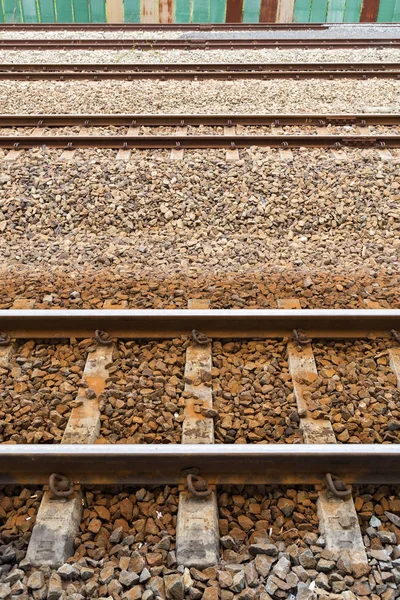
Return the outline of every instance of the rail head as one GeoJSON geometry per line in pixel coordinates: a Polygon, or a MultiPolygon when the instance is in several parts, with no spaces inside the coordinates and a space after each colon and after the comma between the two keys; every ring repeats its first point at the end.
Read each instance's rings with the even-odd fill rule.
{"type": "Polygon", "coordinates": [[[214,309],[210,310],[154,309],[137,310],[133,309],[111,310],[49,310],[0,310],[0,331],[11,339],[84,338],[93,337],[96,330],[106,331],[112,338],[131,339],[156,339],[171,338],[190,335],[194,328],[212,338],[240,338],[244,339],[281,338],[292,337],[294,329],[303,329],[310,338],[391,338],[393,330],[400,331],[400,309],[314,309],[294,310],[272,309],[214,309]]]}
{"type": "Polygon", "coordinates": [[[400,482],[400,474],[398,467],[400,456],[400,445],[336,445],[332,444],[292,445],[281,444],[269,445],[222,445],[208,444],[178,445],[27,445],[0,445],[0,483],[45,484],[52,473],[60,473],[80,484],[135,484],[142,485],[182,483],[188,472],[199,473],[211,484],[323,484],[327,473],[333,473],[351,484],[394,484],[400,482]]]}

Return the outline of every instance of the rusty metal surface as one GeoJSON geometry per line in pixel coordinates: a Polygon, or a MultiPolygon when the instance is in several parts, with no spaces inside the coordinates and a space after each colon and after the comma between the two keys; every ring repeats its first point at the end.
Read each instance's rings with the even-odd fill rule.
{"type": "Polygon", "coordinates": [[[193,472],[193,468],[199,469],[200,475],[210,484],[303,484],[323,484],[327,473],[332,471],[349,484],[361,483],[388,484],[400,483],[400,473],[398,467],[400,456],[400,444],[370,445],[305,445],[139,445],[0,445],[0,483],[45,484],[52,473],[59,473],[72,479],[75,484],[112,484],[116,483],[145,485],[154,484],[184,484],[185,472],[193,472]]]}
{"type": "Polygon", "coordinates": [[[183,69],[175,71],[170,70],[144,71],[137,69],[130,71],[115,70],[97,71],[91,70],[83,71],[59,71],[30,70],[25,72],[20,70],[6,71],[0,70],[0,80],[56,80],[60,81],[71,80],[120,80],[127,81],[147,79],[154,80],[204,80],[217,79],[222,80],[245,79],[299,79],[365,79],[369,78],[392,79],[400,79],[400,66],[391,71],[387,70],[356,70],[321,70],[311,71],[307,69],[303,71],[296,71],[292,69],[275,71],[262,71],[258,69],[245,71],[231,70],[195,70],[183,69]]]}
{"type": "Polygon", "coordinates": [[[0,115],[0,127],[51,127],[74,126],[94,127],[107,125],[136,127],[143,126],[174,126],[191,125],[195,126],[204,125],[232,127],[238,125],[257,125],[262,126],[273,125],[277,126],[298,125],[313,125],[323,127],[330,125],[342,126],[347,125],[400,125],[400,114],[373,114],[369,113],[353,114],[234,114],[227,114],[136,114],[63,114],[31,115],[27,114],[19,115],[0,115]]]}
{"type": "Polygon", "coordinates": [[[276,21],[277,15],[278,4],[278,0],[261,0],[260,11],[260,22],[271,22],[276,21]]]}
{"type": "Polygon", "coordinates": [[[10,50],[36,50],[59,49],[65,50],[84,49],[107,49],[114,50],[129,49],[133,50],[178,49],[238,49],[279,48],[283,47],[294,48],[352,48],[356,47],[365,48],[398,48],[400,44],[400,38],[369,39],[365,38],[335,39],[300,39],[264,39],[258,38],[240,39],[236,38],[230,39],[203,39],[190,38],[186,39],[121,39],[117,40],[111,39],[65,39],[61,40],[37,39],[0,39],[0,48],[6,48],[10,50]]]}
{"type": "Polygon", "coordinates": [[[0,148],[19,150],[45,146],[70,150],[82,148],[130,149],[134,148],[151,149],[170,149],[245,148],[252,146],[282,148],[298,148],[303,147],[339,149],[343,147],[356,148],[400,148],[400,135],[288,135],[202,135],[186,136],[173,134],[169,135],[140,135],[136,136],[122,135],[82,135],[78,134],[65,136],[60,135],[42,136],[33,135],[24,136],[16,135],[0,136],[0,148]]]}
{"type": "Polygon", "coordinates": [[[380,4],[380,0],[363,0],[363,4],[360,16],[360,22],[376,22],[377,20],[379,9],[380,4]]]}
{"type": "Polygon", "coordinates": [[[269,309],[251,310],[217,309],[209,310],[157,309],[131,310],[127,309],[105,310],[14,310],[0,310],[0,330],[14,338],[82,338],[93,337],[96,329],[106,330],[112,337],[127,339],[157,339],[178,337],[183,335],[191,337],[192,330],[196,329],[212,338],[237,338],[252,339],[292,337],[293,329],[305,329],[309,338],[367,338],[371,336],[391,338],[391,329],[400,329],[400,309],[311,309],[297,310],[269,309]]]}

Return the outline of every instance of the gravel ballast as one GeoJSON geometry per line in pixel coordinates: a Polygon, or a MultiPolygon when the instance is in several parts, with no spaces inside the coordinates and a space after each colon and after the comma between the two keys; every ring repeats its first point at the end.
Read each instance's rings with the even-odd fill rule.
{"type": "Polygon", "coordinates": [[[249,114],[254,113],[330,113],[360,113],[367,107],[388,107],[384,112],[398,112],[400,84],[398,80],[372,79],[365,80],[300,80],[294,85],[292,80],[242,80],[226,81],[216,80],[194,81],[178,81],[138,80],[130,82],[118,81],[67,81],[63,82],[43,81],[0,81],[0,112],[9,114],[28,113],[32,114],[65,113],[87,114],[96,113],[163,113],[180,114],[184,113],[205,114],[233,112],[249,114]]]}
{"type": "Polygon", "coordinates": [[[61,50],[53,51],[47,50],[15,51],[6,49],[2,50],[0,59],[2,63],[134,63],[238,63],[253,62],[257,63],[292,62],[341,62],[345,63],[356,62],[400,62],[400,49],[383,48],[343,49],[291,49],[287,48],[277,49],[263,49],[209,50],[205,52],[201,49],[185,50],[178,49],[162,50],[82,50],[61,50]]]}
{"type": "Polygon", "coordinates": [[[398,597],[400,546],[399,511],[399,487],[363,486],[355,490],[355,504],[358,512],[369,561],[368,567],[351,566],[346,556],[335,558],[325,547],[324,537],[319,532],[316,505],[318,494],[314,489],[299,486],[295,489],[276,486],[225,486],[218,489],[218,497],[221,561],[217,566],[203,570],[178,568],[176,563],[175,544],[178,492],[176,487],[163,486],[150,489],[129,488],[87,489],[84,493],[83,519],[80,530],[75,539],[75,555],[55,572],[46,567],[33,570],[24,558],[26,547],[41,495],[28,489],[6,488],[0,495],[0,515],[2,532],[0,590],[4,598],[11,598],[11,592],[22,600],[33,598],[79,600],[89,597],[134,600],[180,599],[185,600],[256,600],[301,599],[356,600],[360,598],[394,600],[398,597]]]}

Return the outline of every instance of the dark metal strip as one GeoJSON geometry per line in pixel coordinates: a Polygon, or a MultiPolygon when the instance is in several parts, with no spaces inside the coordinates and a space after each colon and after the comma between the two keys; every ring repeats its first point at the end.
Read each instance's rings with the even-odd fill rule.
{"type": "Polygon", "coordinates": [[[81,484],[137,484],[142,485],[182,483],[186,470],[196,468],[210,484],[313,484],[324,483],[326,472],[333,472],[347,483],[400,484],[399,460],[400,456],[400,444],[386,445],[282,445],[12,445],[0,445],[0,484],[46,484],[51,473],[60,473],[81,484]]]}
{"type": "Polygon", "coordinates": [[[280,148],[319,147],[335,148],[342,147],[365,148],[400,148],[400,135],[379,135],[375,136],[365,135],[268,135],[199,135],[193,136],[171,135],[145,135],[141,136],[113,135],[104,135],[36,136],[10,136],[0,136],[0,148],[17,149],[25,149],[44,146],[65,149],[88,148],[127,149],[137,148],[152,149],[177,148],[199,149],[216,148],[246,148],[251,146],[280,148]]]}
{"type": "Polygon", "coordinates": [[[373,114],[369,113],[353,114],[265,114],[261,115],[253,114],[232,114],[218,115],[184,114],[83,114],[11,115],[0,115],[0,126],[4,127],[8,126],[13,127],[29,126],[38,127],[83,126],[91,127],[111,125],[116,126],[163,126],[202,125],[224,126],[247,125],[277,125],[281,126],[290,125],[308,125],[325,126],[329,124],[338,126],[347,125],[400,125],[400,114],[373,114]]]}
{"type": "Polygon", "coordinates": [[[400,310],[353,309],[349,310],[323,309],[285,310],[279,309],[257,310],[175,310],[0,310],[0,331],[7,334],[12,338],[85,338],[92,337],[97,329],[105,331],[111,336],[126,339],[154,339],[171,338],[188,335],[195,329],[212,338],[233,338],[252,339],[292,337],[294,329],[303,329],[310,338],[367,338],[371,336],[391,338],[391,330],[400,330],[400,310]]]}
{"type": "Polygon", "coordinates": [[[175,48],[192,49],[248,49],[276,47],[306,48],[310,47],[321,48],[351,48],[355,47],[366,48],[374,47],[385,48],[396,48],[400,46],[400,39],[354,39],[260,39],[204,39],[149,40],[145,39],[141,40],[107,40],[103,39],[89,40],[10,40],[0,39],[0,48],[7,48],[11,50],[31,50],[62,49],[66,50],[83,49],[108,49],[112,50],[129,49],[143,49],[147,50],[175,48]]]}
{"type": "Polygon", "coordinates": [[[68,80],[121,80],[125,81],[146,79],[162,81],[172,79],[177,80],[196,79],[203,80],[218,79],[222,80],[243,79],[319,79],[365,79],[369,78],[392,79],[400,79],[400,70],[392,71],[319,71],[314,72],[307,70],[303,72],[290,70],[286,71],[265,72],[257,71],[205,71],[177,71],[125,72],[112,71],[98,72],[82,71],[78,72],[68,71],[70,72],[31,71],[25,72],[19,71],[5,72],[0,70],[0,80],[57,80],[61,81],[68,80]]]}
{"type": "Polygon", "coordinates": [[[255,71],[351,71],[397,71],[400,67],[400,62],[382,63],[376,62],[368,63],[364,62],[360,63],[299,63],[284,63],[279,63],[140,63],[81,63],[77,64],[67,63],[0,63],[0,71],[13,71],[18,72],[37,71],[68,72],[72,71],[77,72],[85,71],[98,72],[114,71],[147,72],[156,71],[157,73],[167,71],[255,71]]]}

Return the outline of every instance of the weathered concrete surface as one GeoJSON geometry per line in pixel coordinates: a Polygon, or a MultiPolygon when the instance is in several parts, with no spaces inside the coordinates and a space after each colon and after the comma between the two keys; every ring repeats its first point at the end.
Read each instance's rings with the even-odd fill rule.
{"type": "Polygon", "coordinates": [[[78,491],[72,499],[56,499],[51,497],[50,492],[45,492],[38,513],[36,523],[33,529],[27,552],[26,558],[35,566],[49,565],[54,568],[61,566],[74,552],[74,539],[80,523],[82,510],[82,496],[78,491]]]}

